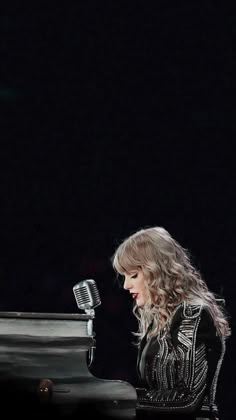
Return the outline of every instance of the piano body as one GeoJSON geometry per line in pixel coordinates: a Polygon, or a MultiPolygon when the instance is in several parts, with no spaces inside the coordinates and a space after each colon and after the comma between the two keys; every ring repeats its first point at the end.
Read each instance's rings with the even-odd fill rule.
{"type": "Polygon", "coordinates": [[[18,312],[0,312],[0,396],[1,406],[6,408],[9,412],[13,411],[22,414],[40,418],[44,415],[56,413],[57,417],[85,418],[81,416],[94,414],[96,419],[101,418],[134,419],[136,414],[135,410],[137,398],[136,390],[130,383],[120,380],[101,379],[94,376],[89,368],[93,360],[93,353],[96,347],[96,343],[92,326],[93,316],[88,314],[39,313],[18,312]]]}

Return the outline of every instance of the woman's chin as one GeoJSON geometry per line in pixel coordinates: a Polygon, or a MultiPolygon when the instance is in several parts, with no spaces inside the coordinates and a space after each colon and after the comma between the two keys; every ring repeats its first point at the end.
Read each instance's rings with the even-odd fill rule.
{"type": "Polygon", "coordinates": [[[143,307],[145,303],[144,301],[140,299],[141,300],[137,299],[136,301],[136,305],[139,307],[143,307]]]}

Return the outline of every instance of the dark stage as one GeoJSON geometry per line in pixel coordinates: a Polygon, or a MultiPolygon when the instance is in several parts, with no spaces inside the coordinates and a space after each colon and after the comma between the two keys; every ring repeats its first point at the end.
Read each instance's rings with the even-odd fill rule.
{"type": "Polygon", "coordinates": [[[163,226],[192,254],[193,260],[203,275],[212,291],[224,297],[233,333],[229,340],[217,394],[222,420],[230,420],[234,408],[235,386],[234,358],[235,342],[235,283],[236,270],[235,247],[235,160],[233,144],[235,140],[235,53],[234,38],[235,16],[231,8],[208,1],[202,2],[129,4],[122,2],[103,5],[95,2],[84,2],[63,6],[9,5],[1,16],[1,68],[0,97],[1,102],[0,207],[0,311],[63,313],[80,313],[71,290],[78,281],[91,278],[96,281],[101,297],[101,304],[96,310],[96,354],[92,374],[101,379],[125,380],[131,384],[136,384],[136,350],[132,343],[136,322],[132,314],[132,299],[120,288],[111,265],[111,257],[119,242],[140,227],[163,226]]]}

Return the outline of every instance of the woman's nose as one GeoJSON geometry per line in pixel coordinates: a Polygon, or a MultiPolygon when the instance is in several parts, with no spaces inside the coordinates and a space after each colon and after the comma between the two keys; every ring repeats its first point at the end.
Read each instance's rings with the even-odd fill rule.
{"type": "Polygon", "coordinates": [[[126,278],[124,282],[123,288],[126,290],[129,290],[131,288],[131,284],[129,280],[129,279],[126,278]]]}

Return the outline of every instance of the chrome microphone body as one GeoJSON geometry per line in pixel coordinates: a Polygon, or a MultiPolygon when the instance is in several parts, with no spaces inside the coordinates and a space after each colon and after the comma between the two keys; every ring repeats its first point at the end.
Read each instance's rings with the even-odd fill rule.
{"type": "MultiPolygon", "coordinates": [[[[74,296],[79,309],[83,310],[90,315],[87,325],[87,331],[88,335],[94,337],[95,335],[93,328],[93,320],[95,317],[95,313],[94,309],[101,304],[99,293],[95,281],[92,279],[86,279],[74,285],[73,290],[74,296]]],[[[88,358],[88,365],[90,368],[94,359],[95,349],[95,344],[89,349],[88,358]]]]}
{"type": "Polygon", "coordinates": [[[76,284],[73,288],[73,292],[78,306],[80,310],[85,310],[85,312],[90,314],[93,315],[94,313],[94,308],[95,308],[101,304],[101,302],[98,290],[95,281],[92,279],[86,279],[76,284]]]}

